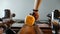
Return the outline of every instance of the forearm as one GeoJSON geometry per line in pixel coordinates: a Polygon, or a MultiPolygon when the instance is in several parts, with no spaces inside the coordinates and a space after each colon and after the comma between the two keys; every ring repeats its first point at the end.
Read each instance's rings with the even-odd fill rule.
{"type": "Polygon", "coordinates": [[[38,10],[40,5],[41,5],[41,1],[43,0],[35,0],[34,6],[34,10],[38,10]]]}

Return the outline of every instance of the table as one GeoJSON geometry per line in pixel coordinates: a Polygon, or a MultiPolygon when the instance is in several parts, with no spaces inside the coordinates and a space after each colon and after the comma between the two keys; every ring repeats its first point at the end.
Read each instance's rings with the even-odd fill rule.
{"type": "MultiPolygon", "coordinates": [[[[46,34],[52,34],[52,30],[50,26],[47,24],[37,24],[40,28],[41,30],[42,28],[43,33],[46,34]]],[[[11,29],[17,31],[18,32],[24,24],[22,23],[14,23],[13,25],[12,23],[11,29]]]]}

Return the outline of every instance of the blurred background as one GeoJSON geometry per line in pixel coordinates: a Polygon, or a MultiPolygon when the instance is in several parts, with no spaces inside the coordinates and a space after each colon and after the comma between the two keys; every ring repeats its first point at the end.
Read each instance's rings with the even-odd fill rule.
{"type": "MultiPolygon", "coordinates": [[[[28,14],[33,12],[34,2],[34,0],[0,0],[0,18],[4,17],[4,9],[10,9],[11,11],[11,13],[15,13],[17,15],[12,19],[19,19],[24,20],[26,15],[28,15],[28,14]]],[[[60,10],[60,0],[42,0],[42,1],[41,5],[39,9],[39,13],[40,15],[39,20],[48,20],[47,14],[51,13],[53,10],[58,9],[60,10]]]]}

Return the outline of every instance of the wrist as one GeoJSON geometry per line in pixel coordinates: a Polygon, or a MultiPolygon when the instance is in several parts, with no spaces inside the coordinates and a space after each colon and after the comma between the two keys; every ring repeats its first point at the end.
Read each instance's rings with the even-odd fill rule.
{"type": "Polygon", "coordinates": [[[34,9],[33,10],[34,12],[38,12],[38,10],[34,9]]]}

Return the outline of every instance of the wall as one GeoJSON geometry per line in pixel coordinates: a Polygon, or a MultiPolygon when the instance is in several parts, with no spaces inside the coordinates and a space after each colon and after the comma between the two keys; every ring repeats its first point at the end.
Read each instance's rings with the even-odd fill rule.
{"type": "MultiPolygon", "coordinates": [[[[27,15],[32,12],[34,4],[34,0],[0,0],[0,18],[4,17],[4,9],[10,9],[12,13],[15,13],[16,15],[15,19],[24,19],[26,15],[27,15]]],[[[46,15],[49,13],[50,13],[55,9],[59,9],[60,11],[60,0],[42,0],[42,1],[41,5],[39,9],[39,13],[40,15],[39,20],[47,20],[48,19],[46,15]]]]}

